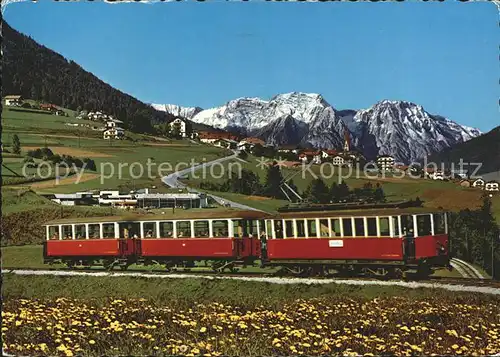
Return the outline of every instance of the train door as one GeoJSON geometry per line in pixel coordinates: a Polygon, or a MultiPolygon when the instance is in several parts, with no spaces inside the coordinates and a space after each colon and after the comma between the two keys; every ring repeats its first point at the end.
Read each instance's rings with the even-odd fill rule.
{"type": "Polygon", "coordinates": [[[140,236],[140,223],[130,222],[123,222],[119,224],[119,236],[121,243],[121,247],[122,255],[126,255],[126,256],[138,254],[140,253],[140,239],[138,239],[140,236]]]}
{"type": "Polygon", "coordinates": [[[409,215],[401,216],[401,222],[403,237],[404,257],[406,261],[411,261],[415,259],[415,242],[414,225],[413,216],[409,215]]]}

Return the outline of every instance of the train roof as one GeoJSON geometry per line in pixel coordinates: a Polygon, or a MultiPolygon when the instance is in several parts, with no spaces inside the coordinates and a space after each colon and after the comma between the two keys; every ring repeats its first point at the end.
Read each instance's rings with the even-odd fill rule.
{"type": "Polygon", "coordinates": [[[337,210],[307,211],[280,212],[278,217],[285,219],[300,218],[345,217],[367,217],[382,216],[422,214],[440,213],[444,213],[444,210],[421,207],[414,207],[410,208],[387,208],[365,209],[337,210]]]}
{"type": "Polygon", "coordinates": [[[194,219],[227,219],[231,218],[252,219],[264,219],[272,216],[268,213],[260,211],[240,210],[214,211],[207,210],[194,212],[187,210],[180,210],[170,211],[166,211],[165,214],[136,214],[132,213],[119,216],[101,216],[58,219],[44,223],[45,225],[68,224],[90,223],[113,222],[146,221],[162,221],[171,220],[194,219]]]}

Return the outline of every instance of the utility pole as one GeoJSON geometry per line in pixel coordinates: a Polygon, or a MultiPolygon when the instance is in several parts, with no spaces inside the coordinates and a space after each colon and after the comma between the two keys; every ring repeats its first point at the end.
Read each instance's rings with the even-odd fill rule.
{"type": "MultiPolygon", "coordinates": [[[[491,263],[491,274],[493,281],[495,278],[495,243],[494,238],[495,240],[495,234],[492,234],[491,239],[492,248],[491,263]]],[[[500,231],[499,229],[498,236],[499,242],[500,240],[500,231]]]]}

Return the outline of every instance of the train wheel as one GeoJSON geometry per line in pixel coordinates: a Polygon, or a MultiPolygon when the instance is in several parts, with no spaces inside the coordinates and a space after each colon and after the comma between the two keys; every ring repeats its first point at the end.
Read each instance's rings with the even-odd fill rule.
{"type": "Polygon", "coordinates": [[[73,261],[66,261],[66,264],[69,269],[74,269],[75,267],[75,262],[73,261]]]}

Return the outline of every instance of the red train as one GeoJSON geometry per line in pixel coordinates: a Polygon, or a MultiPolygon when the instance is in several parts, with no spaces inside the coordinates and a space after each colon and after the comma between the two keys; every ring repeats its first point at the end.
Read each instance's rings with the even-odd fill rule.
{"type": "Polygon", "coordinates": [[[163,264],[169,269],[175,267],[193,267],[200,261],[210,262],[212,267],[216,271],[254,264],[260,260],[264,266],[274,266],[297,275],[318,275],[336,272],[385,276],[400,275],[410,271],[429,276],[435,268],[449,268],[447,215],[443,212],[414,209],[372,209],[344,211],[290,212],[275,215],[254,211],[194,212],[185,211],[169,215],[65,219],[49,222],[46,226],[47,239],[44,245],[44,263],[62,262],[71,267],[102,265],[109,269],[119,265],[123,270],[132,264],[163,264]]]}

